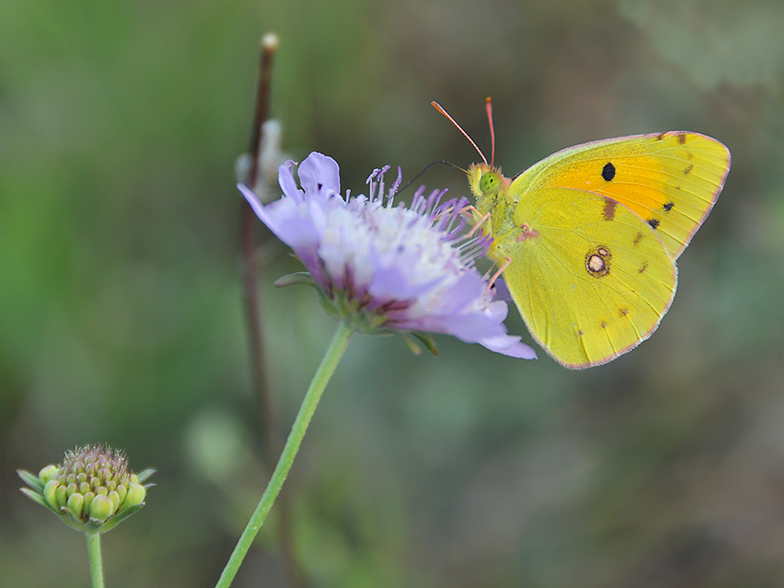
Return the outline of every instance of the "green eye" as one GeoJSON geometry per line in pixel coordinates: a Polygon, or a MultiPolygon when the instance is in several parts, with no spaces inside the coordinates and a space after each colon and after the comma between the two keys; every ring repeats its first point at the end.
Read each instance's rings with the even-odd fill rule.
{"type": "Polygon", "coordinates": [[[496,173],[492,172],[488,172],[483,174],[480,180],[479,185],[481,191],[486,194],[491,193],[497,191],[499,183],[499,177],[496,173]]]}

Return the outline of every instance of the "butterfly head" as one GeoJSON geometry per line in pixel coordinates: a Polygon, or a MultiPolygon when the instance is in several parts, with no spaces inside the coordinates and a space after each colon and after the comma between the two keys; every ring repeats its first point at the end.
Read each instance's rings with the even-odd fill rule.
{"type": "Polygon", "coordinates": [[[491,204],[495,202],[499,194],[507,193],[511,180],[502,175],[500,168],[492,166],[486,163],[479,163],[470,165],[467,173],[470,188],[477,201],[477,206],[481,211],[484,207],[483,204],[491,204]]]}

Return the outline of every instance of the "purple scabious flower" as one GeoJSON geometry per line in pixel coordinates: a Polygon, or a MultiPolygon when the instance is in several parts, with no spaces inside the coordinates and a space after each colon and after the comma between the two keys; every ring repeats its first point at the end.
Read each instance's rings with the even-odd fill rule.
{"type": "Polygon", "coordinates": [[[448,334],[470,343],[478,343],[495,352],[519,358],[534,359],[535,351],[507,332],[504,323],[508,308],[506,302],[493,298],[494,290],[474,266],[474,260],[486,252],[492,240],[481,235],[467,236],[462,232],[466,222],[459,213],[468,204],[465,198],[441,201],[446,191],[434,191],[427,195],[423,186],[415,193],[411,207],[393,206],[393,199],[401,180],[401,172],[385,198],[383,177],[389,166],[373,172],[368,179],[369,194],[343,198],[340,193],[339,167],[334,159],[314,151],[298,166],[299,188],[294,176],[295,162],[288,161],[279,167],[279,182],[285,196],[265,206],[244,184],[239,188],[258,216],[278,238],[291,247],[309,272],[308,282],[315,286],[326,309],[358,332],[374,334],[385,332],[411,333],[426,342],[423,332],[448,334]]]}

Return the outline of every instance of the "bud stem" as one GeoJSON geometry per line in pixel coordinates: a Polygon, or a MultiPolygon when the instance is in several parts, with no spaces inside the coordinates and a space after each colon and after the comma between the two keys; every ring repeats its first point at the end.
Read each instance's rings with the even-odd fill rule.
{"type": "Polygon", "coordinates": [[[105,588],[102,560],[100,537],[100,533],[85,533],[86,538],[92,582],[92,588],[105,588]]]}
{"type": "Polygon", "coordinates": [[[295,420],[277,465],[256,509],[252,515],[216,585],[216,588],[228,588],[235,576],[256,535],[260,529],[275,501],[289,472],[322,394],[344,353],[353,332],[344,322],[340,322],[327,351],[311,382],[295,420]]]}

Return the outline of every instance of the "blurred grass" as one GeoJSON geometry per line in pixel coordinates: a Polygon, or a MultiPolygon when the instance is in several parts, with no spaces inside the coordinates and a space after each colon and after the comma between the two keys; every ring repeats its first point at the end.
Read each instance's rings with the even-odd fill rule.
{"type": "MultiPolygon", "coordinates": [[[[236,267],[238,200],[232,173],[234,159],[248,142],[259,36],[270,29],[282,36],[271,107],[287,128],[287,148],[297,159],[316,149],[340,161],[343,185],[357,192],[374,166],[402,165],[407,178],[438,158],[466,166],[477,154],[428,104],[438,99],[486,151],[489,143],[482,101],[494,96],[499,161],[510,175],[568,144],[617,135],[685,128],[713,135],[731,147],[734,165],[716,209],[679,263],[681,283],[674,305],[651,341],[609,365],[580,373],[565,372],[549,359],[521,362],[440,337],[438,357],[414,357],[394,338],[356,337],[323,400],[286,488],[292,493],[294,538],[301,567],[313,586],[717,587],[782,585],[784,581],[784,329],[784,167],[784,65],[780,2],[601,0],[333,2],[124,2],[13,0],[0,3],[0,472],[0,584],[18,587],[87,585],[87,563],[80,539],[18,493],[14,468],[41,468],[78,443],[107,442],[127,450],[133,468],[159,468],[146,510],[107,537],[104,548],[109,586],[212,586],[267,478],[260,468],[236,267]]],[[[289,423],[334,327],[306,289],[274,290],[270,283],[298,265],[281,253],[263,269],[262,293],[270,371],[282,420],[289,423]]],[[[239,574],[236,586],[281,586],[282,574],[270,525],[239,574]]],[[[464,179],[450,169],[433,168],[421,181],[465,195],[464,179]]],[[[523,323],[512,310],[509,330],[523,334],[523,323]]]]}

